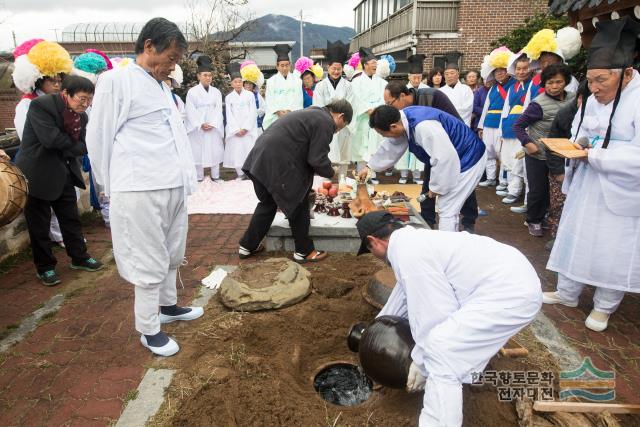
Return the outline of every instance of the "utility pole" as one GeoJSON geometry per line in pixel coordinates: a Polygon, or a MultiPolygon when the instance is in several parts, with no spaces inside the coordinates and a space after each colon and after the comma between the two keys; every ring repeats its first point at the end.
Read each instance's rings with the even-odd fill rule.
{"type": "Polygon", "coordinates": [[[14,30],[12,30],[12,35],[14,44],[14,48],[18,47],[17,46],[16,35],[14,30]]]}
{"type": "Polygon", "coordinates": [[[303,12],[301,9],[300,14],[300,57],[304,56],[303,55],[303,28],[304,24],[303,19],[303,12]]]}

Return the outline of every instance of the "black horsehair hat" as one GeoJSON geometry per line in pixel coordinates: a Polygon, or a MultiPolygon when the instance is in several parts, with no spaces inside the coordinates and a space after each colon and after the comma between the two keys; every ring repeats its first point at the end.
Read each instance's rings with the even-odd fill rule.
{"type": "Polygon", "coordinates": [[[597,32],[593,39],[588,52],[587,69],[614,69],[631,67],[637,52],[638,36],[640,33],[640,23],[636,22],[627,16],[615,20],[599,21],[596,25],[597,32]]]}
{"type": "Polygon", "coordinates": [[[240,68],[240,64],[237,62],[231,62],[233,63],[229,63],[226,67],[227,72],[229,75],[231,80],[233,80],[237,78],[241,78],[240,68]]]}
{"type": "Polygon", "coordinates": [[[332,43],[327,40],[327,64],[332,64],[337,62],[343,64],[347,61],[349,50],[349,46],[344,43],[340,40],[332,43]]]}
{"type": "Polygon", "coordinates": [[[211,72],[212,70],[212,60],[209,56],[205,55],[200,55],[196,60],[197,67],[197,71],[198,73],[203,72],[211,72]]]}
{"type": "Polygon", "coordinates": [[[363,65],[366,63],[371,60],[375,60],[376,58],[371,49],[366,47],[361,47],[360,46],[359,51],[360,60],[363,65]]]}
{"type": "Polygon", "coordinates": [[[409,69],[408,74],[423,74],[423,63],[426,56],[422,54],[415,54],[407,57],[408,67],[409,69]]]}
{"type": "Polygon", "coordinates": [[[287,44],[276,44],[273,49],[276,52],[277,56],[277,62],[284,61],[290,61],[289,54],[290,50],[291,52],[291,47],[287,44]]]}

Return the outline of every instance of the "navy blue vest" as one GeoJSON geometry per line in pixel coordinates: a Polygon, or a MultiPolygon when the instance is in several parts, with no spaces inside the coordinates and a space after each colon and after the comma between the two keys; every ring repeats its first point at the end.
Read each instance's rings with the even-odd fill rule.
{"type": "Polygon", "coordinates": [[[426,164],[430,163],[430,157],[420,145],[416,144],[415,139],[415,127],[424,120],[433,120],[437,121],[441,124],[448,135],[460,159],[461,173],[470,169],[483,157],[485,150],[485,145],[471,129],[460,120],[447,113],[437,109],[429,107],[417,106],[413,106],[402,109],[408,121],[409,129],[407,129],[409,149],[420,161],[426,164]]]}

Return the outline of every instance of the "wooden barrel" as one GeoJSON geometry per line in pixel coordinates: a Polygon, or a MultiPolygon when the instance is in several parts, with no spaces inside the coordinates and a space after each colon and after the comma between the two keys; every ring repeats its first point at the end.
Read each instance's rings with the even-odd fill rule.
{"type": "Polygon", "coordinates": [[[20,169],[6,160],[0,158],[0,227],[10,223],[20,215],[26,205],[27,201],[28,188],[27,181],[20,169]]]}

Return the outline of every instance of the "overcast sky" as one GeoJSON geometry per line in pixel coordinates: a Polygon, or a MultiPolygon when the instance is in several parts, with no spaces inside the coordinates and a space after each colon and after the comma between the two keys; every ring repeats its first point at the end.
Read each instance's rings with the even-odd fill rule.
{"type": "MultiPolygon", "coordinates": [[[[81,0],[0,0],[0,50],[12,50],[14,46],[12,30],[15,34],[17,43],[37,37],[55,41],[57,29],[59,37],[63,28],[69,24],[95,22],[144,22],[153,17],[162,16],[174,21],[186,21],[188,10],[184,0],[81,0]]],[[[359,0],[329,0],[305,3],[292,0],[249,0],[249,7],[255,18],[269,13],[293,16],[298,16],[302,6],[305,19],[313,23],[338,26],[353,26],[353,8],[359,0]]]]}

